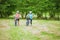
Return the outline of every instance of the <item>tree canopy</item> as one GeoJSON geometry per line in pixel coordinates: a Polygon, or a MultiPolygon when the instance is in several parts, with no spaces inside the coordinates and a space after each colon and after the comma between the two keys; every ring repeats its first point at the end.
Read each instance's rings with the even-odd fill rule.
{"type": "Polygon", "coordinates": [[[55,15],[59,15],[58,16],[59,19],[60,11],[60,0],[0,0],[0,17],[4,17],[9,16],[13,14],[12,12],[16,10],[20,10],[18,11],[23,12],[22,17],[24,13],[25,15],[26,13],[24,12],[27,12],[31,10],[32,11],[36,14],[38,18],[43,16],[44,13],[46,17],[47,13],[48,12],[50,16],[51,17],[55,17],[55,15]]]}

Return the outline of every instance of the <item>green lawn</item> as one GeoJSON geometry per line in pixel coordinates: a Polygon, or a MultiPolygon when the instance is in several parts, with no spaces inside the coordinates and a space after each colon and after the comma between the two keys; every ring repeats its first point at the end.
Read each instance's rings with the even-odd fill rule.
{"type": "Polygon", "coordinates": [[[32,25],[26,26],[25,22],[26,24],[26,20],[20,20],[20,26],[14,26],[14,20],[12,19],[7,20],[9,19],[0,19],[0,23],[1,22],[0,25],[1,25],[0,28],[0,40],[60,40],[60,21],[46,20],[33,20],[33,25],[31,26],[32,25]],[[2,20],[3,21],[1,21],[1,20],[2,20]],[[3,26],[4,26],[4,27],[3,28],[3,26]]]}

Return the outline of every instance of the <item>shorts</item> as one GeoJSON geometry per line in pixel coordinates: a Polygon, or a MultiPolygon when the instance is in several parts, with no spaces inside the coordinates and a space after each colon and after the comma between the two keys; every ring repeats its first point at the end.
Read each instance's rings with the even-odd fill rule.
{"type": "Polygon", "coordinates": [[[19,19],[14,20],[17,21],[19,21],[19,19]]]}

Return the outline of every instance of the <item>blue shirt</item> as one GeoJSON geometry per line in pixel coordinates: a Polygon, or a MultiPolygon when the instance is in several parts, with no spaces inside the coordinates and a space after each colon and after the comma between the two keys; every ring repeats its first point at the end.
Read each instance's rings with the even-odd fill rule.
{"type": "Polygon", "coordinates": [[[30,13],[29,16],[31,20],[33,18],[33,14],[30,13]]]}

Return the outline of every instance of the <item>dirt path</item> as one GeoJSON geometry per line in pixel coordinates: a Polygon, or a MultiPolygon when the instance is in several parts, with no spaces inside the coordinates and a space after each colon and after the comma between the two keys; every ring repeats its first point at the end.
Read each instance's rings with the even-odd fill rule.
{"type": "MultiPolygon", "coordinates": [[[[49,28],[48,27],[49,23],[41,24],[40,24],[37,19],[37,21],[35,20],[33,21],[33,25],[31,26],[32,25],[26,26],[26,20],[20,20],[20,26],[24,26],[23,30],[29,31],[33,34],[37,34],[41,32],[42,31],[49,32],[49,28]]],[[[6,30],[10,29],[10,25],[9,27],[8,23],[9,25],[8,21],[10,20],[4,20],[1,22],[0,20],[0,30],[6,30]]],[[[13,25],[15,23],[10,24],[13,25]]],[[[52,26],[54,25],[49,25],[52,26]]]]}
{"type": "MultiPolygon", "coordinates": [[[[26,26],[26,20],[20,20],[20,26],[24,26],[23,30],[29,31],[33,34],[37,34],[41,32],[42,31],[48,31],[49,30],[46,24],[41,24],[37,21],[35,20],[33,21],[33,25],[31,26],[32,25],[26,26]]],[[[10,29],[10,25],[9,27],[8,22],[10,20],[4,20],[1,22],[0,20],[0,30],[5,30],[10,29]]]]}
{"type": "Polygon", "coordinates": [[[48,32],[49,30],[47,26],[47,24],[41,24],[37,21],[39,20],[34,20],[33,23],[32,27],[31,25],[27,26],[26,25],[25,23],[27,22],[23,20],[19,23],[22,23],[19,25],[24,26],[24,29],[23,30],[31,32],[33,34],[38,34],[42,31],[44,31],[48,32]]]}
{"type": "Polygon", "coordinates": [[[4,20],[0,21],[0,30],[6,30],[10,29],[10,25],[9,27],[7,20],[4,20]]]}

